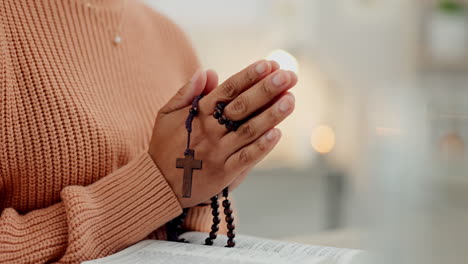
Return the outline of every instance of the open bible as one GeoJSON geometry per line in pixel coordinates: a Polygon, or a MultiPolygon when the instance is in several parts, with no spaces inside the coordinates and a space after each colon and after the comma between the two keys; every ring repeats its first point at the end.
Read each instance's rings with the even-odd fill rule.
{"type": "Polygon", "coordinates": [[[134,264],[138,263],[159,264],[245,264],[284,264],[288,263],[301,264],[351,264],[356,263],[365,256],[365,252],[358,250],[344,249],[306,245],[301,244],[262,239],[246,236],[238,236],[236,240],[236,248],[228,248],[224,247],[227,237],[219,235],[213,246],[207,246],[203,245],[207,234],[198,232],[187,232],[180,237],[185,239],[191,243],[181,243],[152,240],[145,240],[111,256],[95,260],[84,262],[86,264],[134,264]]]}

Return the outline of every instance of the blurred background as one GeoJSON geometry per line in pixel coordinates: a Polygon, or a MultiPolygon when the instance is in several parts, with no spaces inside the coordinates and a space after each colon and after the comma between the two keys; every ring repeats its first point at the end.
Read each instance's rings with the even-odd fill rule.
{"type": "Polygon", "coordinates": [[[401,259],[388,263],[418,263],[413,258],[423,256],[407,252],[429,252],[443,245],[450,247],[443,262],[432,260],[423,263],[451,263],[445,258],[466,253],[468,191],[465,148],[468,135],[468,0],[238,0],[234,1],[202,0],[192,1],[146,0],[151,6],[175,20],[190,36],[205,68],[215,69],[223,80],[258,59],[267,58],[277,60],[283,68],[297,71],[300,81],[294,91],[297,103],[296,113],[280,126],[284,136],[279,146],[250,176],[234,194],[240,220],[238,232],[257,236],[345,247],[370,247],[383,248],[382,254],[400,252],[401,259]]]}

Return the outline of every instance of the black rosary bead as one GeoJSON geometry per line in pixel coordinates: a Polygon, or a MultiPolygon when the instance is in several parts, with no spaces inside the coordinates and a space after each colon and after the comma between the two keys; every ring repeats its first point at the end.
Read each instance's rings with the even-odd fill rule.
{"type": "Polygon", "coordinates": [[[234,127],[234,123],[236,122],[229,120],[228,120],[225,125],[225,126],[228,131],[232,131],[234,127]]]}
{"type": "Polygon", "coordinates": [[[227,237],[231,239],[235,238],[235,235],[234,231],[230,231],[228,232],[227,233],[227,237]]]}
{"type": "Polygon", "coordinates": [[[220,118],[222,115],[222,111],[218,109],[217,108],[213,114],[213,117],[216,119],[220,118]]]}
{"type": "Polygon", "coordinates": [[[225,106],[226,108],[226,103],[220,102],[218,104],[217,102],[216,108],[222,110],[224,110],[225,106]]]}
{"type": "Polygon", "coordinates": [[[228,120],[223,114],[218,120],[219,124],[224,125],[228,120]]]}
{"type": "Polygon", "coordinates": [[[233,224],[234,218],[232,215],[233,211],[230,207],[231,203],[228,199],[228,188],[223,189],[223,196],[225,199],[222,203],[222,204],[224,208],[224,213],[226,216],[227,228],[228,230],[227,235],[228,239],[226,247],[230,248],[235,246],[235,240],[234,242],[235,235],[234,228],[235,230],[235,225],[233,224]]]}
{"type": "Polygon", "coordinates": [[[209,236],[205,241],[205,245],[213,245],[213,240],[216,239],[217,235],[217,233],[219,230],[218,224],[220,223],[219,212],[218,210],[219,208],[218,196],[215,196],[211,198],[211,206],[213,218],[213,223],[211,227],[211,233],[210,231],[209,236]]]}
{"type": "Polygon", "coordinates": [[[233,212],[233,210],[231,209],[224,209],[224,214],[227,215],[231,215],[233,212]]]}
{"type": "Polygon", "coordinates": [[[235,246],[235,240],[233,239],[229,239],[227,242],[227,246],[225,247],[231,248],[235,246]]]}
{"type": "Polygon", "coordinates": [[[216,232],[218,231],[211,231],[209,234],[209,238],[214,240],[215,239],[217,238],[217,233],[216,232]]]}
{"type": "Polygon", "coordinates": [[[219,224],[221,221],[222,220],[218,217],[213,217],[213,223],[215,224],[219,224]]]}
{"type": "Polygon", "coordinates": [[[183,208],[183,213],[174,219],[168,222],[166,226],[167,232],[167,237],[169,241],[173,241],[184,242],[186,241],[183,239],[179,239],[179,235],[183,232],[182,227],[184,221],[188,213],[188,209],[186,207],[184,210],[183,208]]]}
{"type": "Polygon", "coordinates": [[[226,209],[226,207],[230,207],[231,206],[231,202],[228,200],[223,200],[222,204],[224,208],[225,207],[226,209]]]}
{"type": "Polygon", "coordinates": [[[229,132],[233,131],[237,131],[240,126],[241,126],[242,122],[229,120],[225,115],[223,115],[226,104],[221,102],[219,104],[218,102],[213,113],[213,117],[218,120],[218,123],[225,126],[228,131],[229,132]]]}
{"type": "Polygon", "coordinates": [[[225,219],[228,224],[232,224],[234,221],[234,217],[230,215],[231,216],[226,216],[226,219],[225,219]]]}
{"type": "Polygon", "coordinates": [[[209,238],[208,237],[205,241],[205,245],[211,246],[212,244],[213,246],[213,239],[209,238]]]}
{"type": "MultiPolygon", "coordinates": [[[[235,240],[234,242],[235,234],[234,230],[236,226],[233,224],[234,218],[232,215],[233,211],[230,207],[231,207],[231,203],[228,199],[228,188],[225,188],[222,193],[223,197],[225,198],[222,203],[224,210],[223,210],[227,224],[227,228],[228,230],[227,235],[228,239],[226,247],[230,248],[235,246],[235,240]]],[[[219,230],[219,226],[218,226],[221,221],[219,217],[219,207],[218,196],[211,197],[211,206],[213,218],[213,223],[211,227],[211,232],[209,233],[209,237],[205,239],[205,245],[210,246],[214,244],[214,241],[217,237],[217,233],[219,230]]]]}
{"type": "Polygon", "coordinates": [[[241,124],[240,122],[234,122],[234,127],[233,125],[232,131],[235,131],[233,132],[237,131],[241,124]]]}

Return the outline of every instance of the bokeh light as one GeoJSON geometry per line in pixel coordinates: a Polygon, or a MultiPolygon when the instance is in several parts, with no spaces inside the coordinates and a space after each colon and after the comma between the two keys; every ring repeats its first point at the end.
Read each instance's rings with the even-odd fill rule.
{"type": "Polygon", "coordinates": [[[295,72],[297,74],[299,71],[299,65],[297,60],[293,55],[288,52],[284,50],[278,49],[279,50],[275,50],[268,55],[267,58],[269,60],[273,60],[279,63],[281,69],[288,70],[295,72]]]}
{"type": "Polygon", "coordinates": [[[313,149],[319,153],[324,154],[329,153],[334,149],[336,140],[335,137],[335,133],[333,129],[328,126],[324,125],[320,125],[313,130],[311,138],[311,142],[313,149]]]}

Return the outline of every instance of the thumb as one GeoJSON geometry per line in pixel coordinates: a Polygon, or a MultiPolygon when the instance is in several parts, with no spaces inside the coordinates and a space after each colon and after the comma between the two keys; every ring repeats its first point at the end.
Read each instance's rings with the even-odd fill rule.
{"type": "Polygon", "coordinates": [[[189,82],[180,89],[177,92],[169,101],[165,106],[161,108],[160,113],[167,114],[181,109],[189,106],[194,98],[202,93],[205,87],[207,80],[207,76],[206,71],[198,70],[193,76],[189,82]]]}

